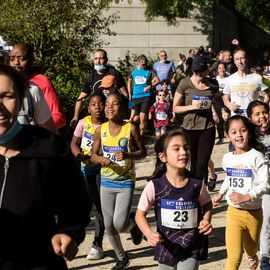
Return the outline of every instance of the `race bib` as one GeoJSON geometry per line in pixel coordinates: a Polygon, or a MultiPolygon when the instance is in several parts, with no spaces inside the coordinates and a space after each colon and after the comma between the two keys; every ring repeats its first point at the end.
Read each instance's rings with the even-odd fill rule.
{"type": "Polygon", "coordinates": [[[86,131],[85,131],[82,138],[81,143],[81,148],[87,150],[87,151],[91,151],[92,150],[93,140],[93,135],[89,133],[86,131]]]}
{"type": "Polygon", "coordinates": [[[118,161],[115,156],[115,153],[118,152],[122,151],[123,152],[127,152],[127,147],[113,146],[103,146],[103,156],[111,160],[114,166],[115,165],[120,166],[124,166],[126,165],[126,161],[124,160],[118,161]]]}
{"type": "Polygon", "coordinates": [[[162,225],[169,228],[178,229],[189,229],[194,228],[198,226],[197,222],[198,212],[198,205],[197,201],[188,200],[188,201],[173,200],[161,199],[161,219],[162,225]]]}
{"type": "Polygon", "coordinates": [[[157,117],[156,115],[157,120],[166,120],[168,116],[167,113],[163,112],[157,112],[157,117]]]}
{"type": "Polygon", "coordinates": [[[140,76],[136,76],[134,80],[136,84],[146,84],[147,80],[146,77],[140,76]]]}
{"type": "Polygon", "coordinates": [[[241,168],[227,168],[227,176],[229,179],[229,191],[232,192],[237,192],[243,194],[245,194],[251,190],[252,182],[252,171],[251,169],[241,168]]]}
{"type": "Polygon", "coordinates": [[[210,96],[198,96],[194,95],[193,97],[192,95],[192,104],[195,104],[200,103],[201,105],[200,110],[210,109],[211,107],[212,101],[212,97],[210,96]]]}

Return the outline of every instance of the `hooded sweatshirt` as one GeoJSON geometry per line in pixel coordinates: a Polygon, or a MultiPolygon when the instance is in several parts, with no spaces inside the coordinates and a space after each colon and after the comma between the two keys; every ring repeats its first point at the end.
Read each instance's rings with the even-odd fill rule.
{"type": "Polygon", "coordinates": [[[16,136],[19,146],[20,154],[10,159],[0,155],[0,189],[3,193],[2,204],[0,201],[0,270],[28,270],[37,268],[47,270],[58,269],[56,270],[67,269],[65,261],[61,257],[54,254],[51,244],[51,237],[57,233],[65,233],[75,240],[79,244],[83,241],[85,234],[84,227],[88,226],[91,207],[81,173],[64,140],[59,136],[52,134],[48,131],[35,126],[25,126],[16,136]]]}

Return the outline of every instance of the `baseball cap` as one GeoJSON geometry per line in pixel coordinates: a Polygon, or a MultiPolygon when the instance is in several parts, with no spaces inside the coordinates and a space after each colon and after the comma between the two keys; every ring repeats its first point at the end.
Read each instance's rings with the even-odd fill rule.
{"type": "Polygon", "coordinates": [[[107,88],[111,87],[116,84],[116,80],[114,76],[112,75],[106,75],[108,76],[104,76],[101,83],[100,87],[107,88]]]}
{"type": "Polygon", "coordinates": [[[192,62],[192,71],[204,71],[208,69],[207,65],[207,61],[204,56],[199,55],[195,57],[192,62]]]}

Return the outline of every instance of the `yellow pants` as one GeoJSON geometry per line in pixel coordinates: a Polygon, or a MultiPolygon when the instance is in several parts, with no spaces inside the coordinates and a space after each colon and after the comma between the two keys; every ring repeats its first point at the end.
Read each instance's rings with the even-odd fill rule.
{"type": "Polygon", "coordinates": [[[226,270],[237,270],[239,267],[241,262],[243,250],[246,252],[247,256],[253,256],[257,254],[258,248],[259,239],[263,216],[262,209],[254,210],[248,210],[238,209],[233,207],[229,205],[228,207],[226,219],[226,243],[227,253],[226,270]]]}

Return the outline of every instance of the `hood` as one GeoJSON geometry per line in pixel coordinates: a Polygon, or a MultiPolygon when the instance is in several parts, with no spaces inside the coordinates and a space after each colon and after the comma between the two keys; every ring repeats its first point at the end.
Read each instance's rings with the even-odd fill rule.
{"type": "Polygon", "coordinates": [[[42,158],[54,158],[64,156],[69,153],[69,148],[67,144],[63,138],[58,135],[53,134],[49,131],[40,127],[27,125],[23,125],[23,129],[18,133],[17,138],[19,143],[19,147],[21,152],[17,157],[42,158]]]}

